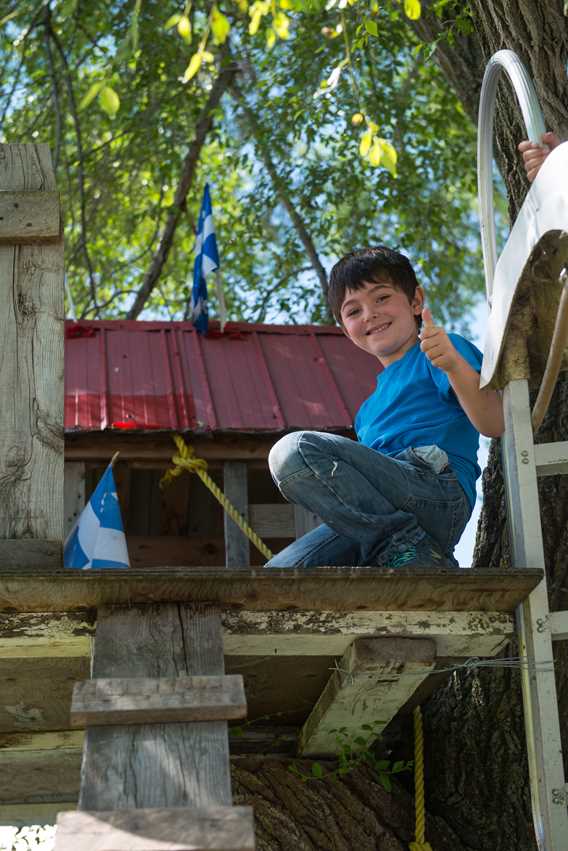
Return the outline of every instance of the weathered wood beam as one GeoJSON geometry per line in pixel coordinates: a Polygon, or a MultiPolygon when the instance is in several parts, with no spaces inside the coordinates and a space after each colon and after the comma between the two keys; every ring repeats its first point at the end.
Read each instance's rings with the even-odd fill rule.
{"type": "Polygon", "coordinates": [[[528,568],[520,570],[436,570],[413,568],[356,568],[248,569],[152,568],[124,571],[55,571],[38,568],[22,570],[2,567],[0,563],[0,610],[9,612],[66,611],[112,605],[158,602],[214,604],[224,608],[234,607],[251,611],[298,609],[317,612],[416,611],[512,612],[542,578],[542,570],[528,568]]]}
{"type": "Polygon", "coordinates": [[[94,679],[75,684],[71,707],[71,727],[166,723],[177,722],[234,720],[246,717],[247,708],[242,676],[238,675],[212,676],[94,679]]]}
{"type": "Polygon", "coordinates": [[[91,639],[95,630],[95,612],[79,612],[15,613],[0,618],[0,659],[27,659],[44,657],[55,658],[81,657],[90,654],[91,639]]]}
{"type": "Polygon", "coordinates": [[[84,462],[65,461],[64,468],[64,534],[66,538],[82,511],[85,505],[85,488],[86,466],[84,462]]]}
{"type": "Polygon", "coordinates": [[[271,611],[266,612],[224,611],[223,616],[225,654],[227,658],[253,656],[276,658],[282,656],[341,656],[356,638],[425,638],[434,642],[438,657],[445,658],[466,659],[473,656],[494,657],[514,633],[514,622],[511,615],[495,612],[355,612],[349,613],[297,611],[271,611]]]}
{"type": "MultiPolygon", "coordinates": [[[[224,493],[235,509],[248,521],[248,472],[246,463],[238,461],[225,461],[223,469],[224,493]]],[[[248,538],[224,511],[225,555],[225,563],[227,568],[246,567],[250,564],[250,543],[248,538]]]]}
{"type": "Polygon", "coordinates": [[[76,800],[78,794],[83,732],[68,731],[62,732],[0,734],[0,807],[23,802],[41,804],[76,800]]]}
{"type": "Polygon", "coordinates": [[[166,808],[160,809],[139,809],[131,811],[62,813],[58,818],[57,828],[56,851],[241,851],[255,851],[252,812],[250,807],[212,807],[207,809],[166,808]]]}
{"type": "Polygon", "coordinates": [[[299,751],[302,756],[335,753],[341,748],[343,739],[337,739],[337,730],[342,728],[350,743],[358,736],[362,736],[370,743],[376,738],[421,683],[434,668],[436,657],[435,643],[426,639],[383,638],[379,639],[358,639],[351,644],[338,664],[321,696],[305,724],[300,735],[299,751]],[[363,725],[371,726],[372,732],[364,732],[363,725]]]}
{"type": "Polygon", "coordinates": [[[51,205],[56,187],[49,151],[46,145],[0,144],[0,189],[7,193],[0,223],[11,234],[10,243],[3,241],[0,247],[0,359],[2,365],[2,403],[0,407],[0,478],[2,485],[0,504],[0,565],[60,565],[62,557],[63,522],[63,273],[63,243],[61,238],[48,242],[25,245],[17,244],[36,228],[27,202],[14,200],[14,193],[32,192],[39,207],[36,195],[50,193],[51,205]],[[17,220],[21,228],[19,236],[14,232],[17,220]],[[19,216],[20,210],[26,213],[22,220],[19,216]]]}
{"type": "Polygon", "coordinates": [[[61,236],[61,223],[59,197],[58,191],[33,191],[25,189],[20,191],[0,191],[0,243],[21,244],[47,239],[59,240],[61,236]]]}

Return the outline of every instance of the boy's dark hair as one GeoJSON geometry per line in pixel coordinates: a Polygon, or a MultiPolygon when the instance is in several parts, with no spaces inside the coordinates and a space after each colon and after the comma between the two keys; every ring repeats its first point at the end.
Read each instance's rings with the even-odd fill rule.
{"type": "MultiPolygon", "coordinates": [[[[327,300],[334,317],[341,324],[341,309],[347,290],[357,290],[363,288],[366,282],[378,282],[386,280],[405,293],[410,303],[413,299],[418,282],[413,268],[407,257],[399,252],[382,245],[376,247],[361,249],[348,253],[335,264],[331,270],[327,292],[327,300]]],[[[421,318],[417,316],[417,325],[421,326],[421,318]]]]}

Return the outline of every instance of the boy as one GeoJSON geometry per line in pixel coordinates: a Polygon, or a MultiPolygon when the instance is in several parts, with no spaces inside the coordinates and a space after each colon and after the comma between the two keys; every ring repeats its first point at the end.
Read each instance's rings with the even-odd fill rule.
{"type": "Polygon", "coordinates": [[[284,436],[273,448],[268,459],[272,475],[283,496],[318,514],[325,522],[269,560],[267,567],[355,565],[458,567],[452,554],[471,513],[475,499],[475,482],[478,476],[477,454],[479,433],[498,438],[504,429],[501,399],[497,392],[478,389],[482,354],[467,340],[435,326],[410,262],[399,252],[381,246],[348,253],[332,268],[327,297],[334,316],[353,343],[376,357],[384,369],[378,376],[376,391],[361,405],[354,422],[359,442],[328,433],[298,432],[284,436]]]}

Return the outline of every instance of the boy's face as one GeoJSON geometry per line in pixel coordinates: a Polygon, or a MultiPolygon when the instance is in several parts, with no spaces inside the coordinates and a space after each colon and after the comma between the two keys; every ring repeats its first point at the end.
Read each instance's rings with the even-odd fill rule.
{"type": "Polygon", "coordinates": [[[410,303],[405,293],[387,280],[380,282],[365,282],[363,288],[356,290],[346,290],[345,296],[341,309],[341,319],[345,334],[360,348],[377,357],[383,366],[387,366],[402,357],[418,341],[418,330],[415,318],[421,314],[424,299],[421,287],[417,287],[413,299],[410,303]]]}

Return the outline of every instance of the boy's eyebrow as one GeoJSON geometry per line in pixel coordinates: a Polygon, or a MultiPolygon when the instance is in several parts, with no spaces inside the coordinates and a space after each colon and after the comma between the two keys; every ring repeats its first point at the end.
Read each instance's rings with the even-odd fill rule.
{"type": "MultiPolygon", "coordinates": [[[[389,282],[377,282],[370,287],[369,292],[374,292],[378,289],[383,288],[394,289],[393,285],[389,282]]],[[[353,303],[357,301],[357,296],[348,299],[343,302],[341,306],[341,312],[348,306],[353,303]]]]}

